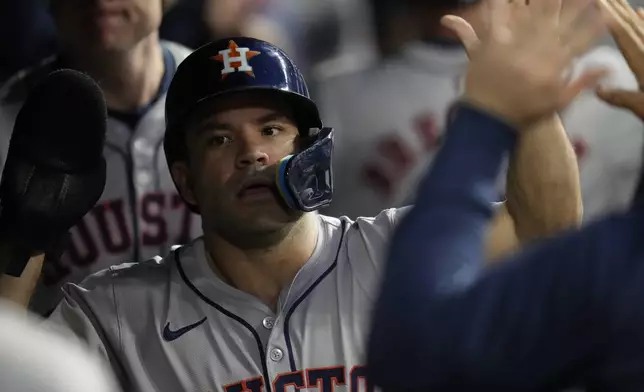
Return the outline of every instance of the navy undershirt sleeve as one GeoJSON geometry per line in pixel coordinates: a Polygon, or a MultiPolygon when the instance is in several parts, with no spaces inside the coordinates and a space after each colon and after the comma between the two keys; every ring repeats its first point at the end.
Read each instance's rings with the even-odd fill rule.
{"type": "MultiPolygon", "coordinates": [[[[491,203],[495,198],[495,182],[504,158],[514,145],[516,136],[512,129],[498,120],[473,108],[462,106],[448,128],[446,142],[429,173],[420,185],[416,204],[400,223],[393,237],[381,293],[375,309],[368,351],[369,380],[388,390],[410,391],[515,390],[530,391],[548,387],[564,387],[578,381],[604,377],[603,369],[614,367],[613,359],[636,363],[640,359],[621,354],[619,345],[611,347],[610,337],[625,327],[608,320],[623,320],[644,327],[644,307],[635,301],[626,302],[621,296],[641,294],[644,304],[644,263],[642,258],[644,226],[642,217],[632,212],[609,218],[585,228],[531,246],[497,267],[484,269],[483,247],[485,232],[493,213],[491,203]]],[[[635,333],[631,340],[620,347],[641,344],[635,333]]]]}

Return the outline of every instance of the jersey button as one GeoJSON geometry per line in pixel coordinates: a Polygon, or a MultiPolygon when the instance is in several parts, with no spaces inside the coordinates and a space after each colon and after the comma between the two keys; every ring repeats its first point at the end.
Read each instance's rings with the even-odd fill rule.
{"type": "Polygon", "coordinates": [[[146,143],[142,140],[139,139],[134,141],[134,149],[140,152],[146,152],[147,148],[146,143]]]}
{"type": "Polygon", "coordinates": [[[277,362],[281,361],[284,355],[282,350],[278,348],[275,348],[270,351],[270,357],[272,361],[277,362]]]}
{"type": "Polygon", "coordinates": [[[144,172],[139,172],[136,177],[137,183],[139,186],[144,187],[148,186],[151,183],[152,179],[150,175],[148,173],[144,172]]]}
{"type": "Polygon", "coordinates": [[[263,319],[262,323],[265,328],[270,330],[271,329],[275,326],[274,325],[275,320],[271,317],[267,317],[263,319]]]}

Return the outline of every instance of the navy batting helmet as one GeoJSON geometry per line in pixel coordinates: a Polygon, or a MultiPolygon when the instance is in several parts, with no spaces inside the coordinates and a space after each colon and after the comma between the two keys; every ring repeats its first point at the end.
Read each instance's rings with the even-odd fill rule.
{"type": "Polygon", "coordinates": [[[304,78],[292,60],[279,48],[265,41],[246,37],[234,37],[220,40],[202,46],[187,57],[179,66],[168,90],[166,101],[166,127],[164,147],[169,168],[176,160],[186,159],[184,126],[188,117],[200,104],[213,98],[244,91],[268,91],[285,99],[294,110],[296,122],[306,143],[306,149],[295,155],[287,157],[281,162],[276,183],[285,201],[290,207],[306,211],[310,211],[330,204],[332,188],[330,172],[333,133],[331,129],[323,128],[318,109],[310,97],[304,78]]]}

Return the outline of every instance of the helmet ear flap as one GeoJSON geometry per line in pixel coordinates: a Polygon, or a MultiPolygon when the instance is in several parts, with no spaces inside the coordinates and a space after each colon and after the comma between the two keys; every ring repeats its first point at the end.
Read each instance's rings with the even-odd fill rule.
{"type": "Polygon", "coordinates": [[[332,158],[333,146],[333,128],[321,128],[314,136],[310,137],[310,144],[295,155],[291,155],[284,158],[278,163],[278,168],[276,182],[277,187],[284,201],[290,208],[306,212],[314,211],[327,206],[331,204],[333,193],[332,158]]]}

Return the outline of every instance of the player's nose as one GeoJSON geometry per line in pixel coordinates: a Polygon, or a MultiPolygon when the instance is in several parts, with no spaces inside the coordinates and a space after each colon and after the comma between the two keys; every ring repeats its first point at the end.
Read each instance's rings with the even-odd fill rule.
{"type": "Polygon", "coordinates": [[[243,169],[249,166],[267,166],[270,158],[263,148],[261,144],[247,140],[237,144],[239,147],[236,160],[236,165],[239,169],[243,169]]]}

